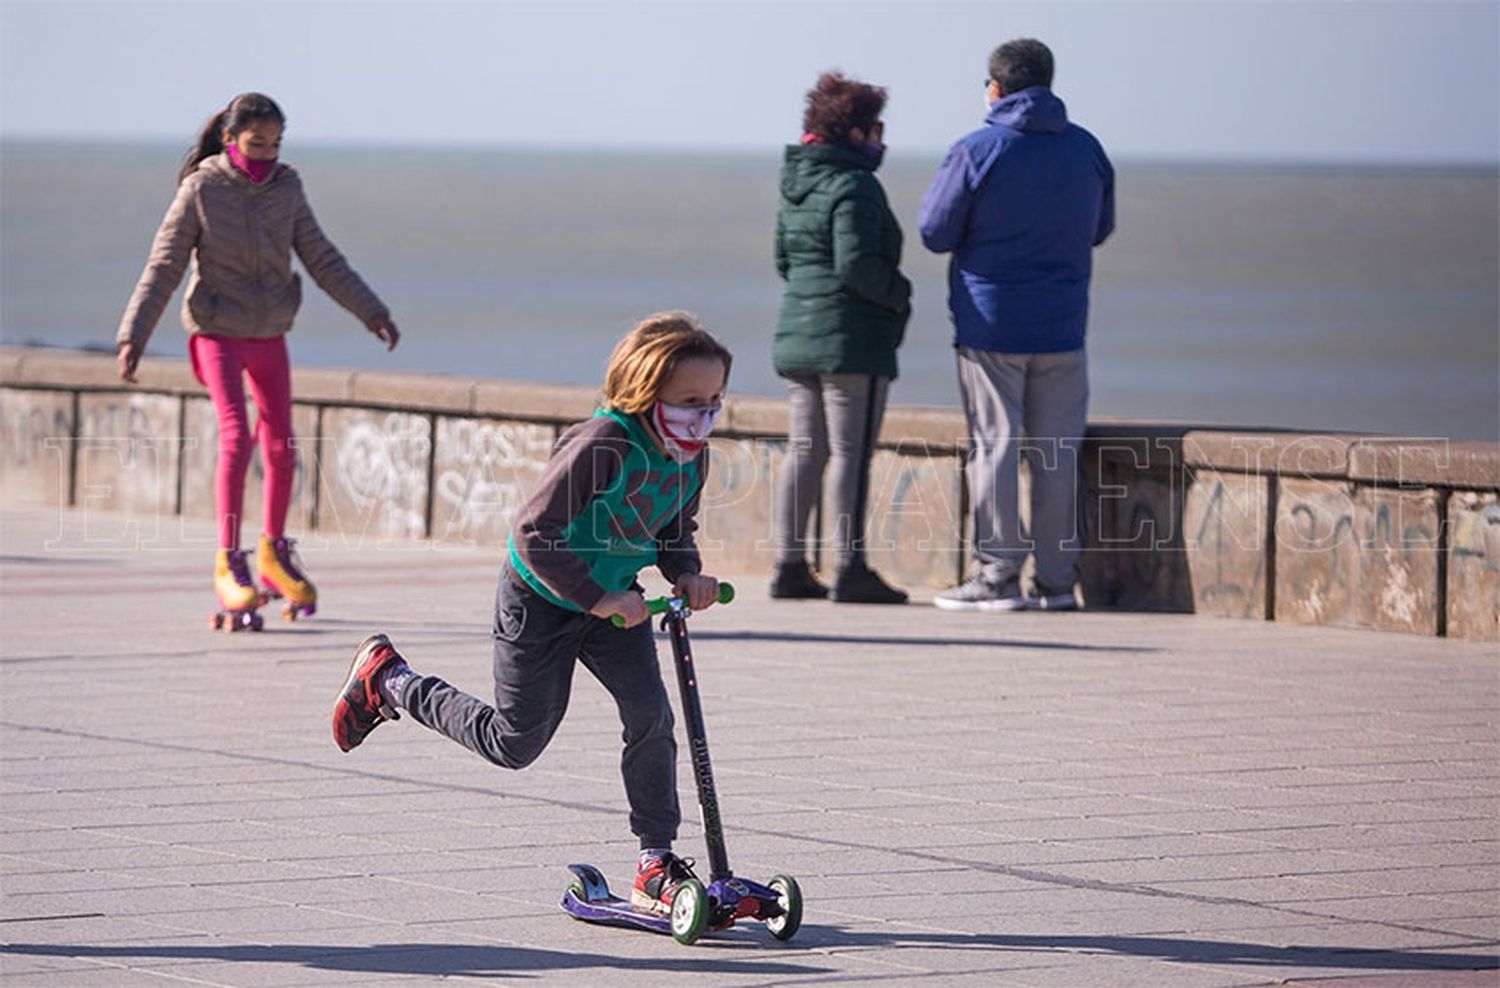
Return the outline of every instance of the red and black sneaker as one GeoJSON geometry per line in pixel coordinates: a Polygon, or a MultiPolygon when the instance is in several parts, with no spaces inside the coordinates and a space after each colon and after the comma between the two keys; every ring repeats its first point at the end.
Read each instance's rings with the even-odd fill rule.
{"type": "Polygon", "coordinates": [[[347,752],[358,746],[372,730],[385,720],[399,719],[399,712],[384,701],[379,688],[380,679],[389,668],[405,662],[384,634],[375,634],[364,640],[355,653],[348,676],[335,704],[332,720],[333,736],[340,749],[347,752]]]}
{"type": "Polygon", "coordinates": [[[670,852],[666,852],[662,856],[649,859],[639,867],[632,892],[632,905],[660,913],[669,913],[678,887],[685,881],[697,877],[692,870],[693,860],[680,858],[670,852]]]}

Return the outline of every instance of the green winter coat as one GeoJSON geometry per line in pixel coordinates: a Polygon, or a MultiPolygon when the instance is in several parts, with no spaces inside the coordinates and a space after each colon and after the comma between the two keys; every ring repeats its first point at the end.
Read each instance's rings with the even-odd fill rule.
{"type": "Polygon", "coordinates": [[[910,313],[911,283],[899,270],[903,235],[874,172],[880,161],[853,149],[827,144],[788,146],[781,176],[781,203],[775,232],[775,259],[778,272],[786,283],[773,346],[773,364],[779,375],[853,373],[897,377],[896,351],[901,342],[910,313]]]}

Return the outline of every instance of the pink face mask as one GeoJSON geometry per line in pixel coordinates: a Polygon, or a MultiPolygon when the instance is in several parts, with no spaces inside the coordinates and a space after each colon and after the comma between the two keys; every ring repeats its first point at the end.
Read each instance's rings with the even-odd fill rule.
{"type": "Polygon", "coordinates": [[[684,463],[691,461],[702,451],[722,409],[722,403],[701,407],[679,406],[659,402],[653,407],[652,421],[669,455],[677,462],[684,463]]]}
{"type": "Polygon", "coordinates": [[[245,157],[236,145],[230,144],[226,146],[226,151],[233,166],[249,177],[251,181],[258,184],[266,180],[274,170],[277,164],[277,159],[250,159],[245,157]]]}

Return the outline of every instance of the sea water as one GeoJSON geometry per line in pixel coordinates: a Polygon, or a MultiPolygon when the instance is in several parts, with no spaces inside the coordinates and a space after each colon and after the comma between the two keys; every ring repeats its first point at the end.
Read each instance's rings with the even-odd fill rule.
{"type": "MultiPolygon", "coordinates": [[[[1500,181],[1496,170],[1117,162],[1117,232],[1096,254],[1089,337],[1092,417],[1500,440],[1500,181]]],[[[358,323],[307,282],[304,308],[290,339],[294,365],[412,370],[597,386],[612,345],[639,317],[663,309],[691,309],[735,351],[734,393],[783,394],[769,357],[781,286],[771,258],[781,149],[745,154],[301,147],[289,143],[285,159],[299,169],[322,228],[391,308],[404,338],[390,355],[358,323]]],[[[7,141],[0,145],[0,341],[108,349],[171,194],[184,147],[7,141]]],[[[946,297],[946,259],[925,251],[915,227],[920,199],[938,158],[893,153],[879,173],[906,235],[903,264],[916,292],[892,403],[956,405],[957,392],[946,297]]],[[[186,354],[176,298],[150,341],[147,359],[186,354]]]]}

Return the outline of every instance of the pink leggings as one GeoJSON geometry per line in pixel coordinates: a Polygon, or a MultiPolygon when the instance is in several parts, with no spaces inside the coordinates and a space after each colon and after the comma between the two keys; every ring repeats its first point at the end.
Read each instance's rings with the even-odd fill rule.
{"type": "Polygon", "coordinates": [[[271,538],[282,538],[295,475],[296,460],[293,438],[289,356],[284,336],[267,339],[244,339],[196,333],[190,336],[189,351],[194,374],[206,386],[218,417],[219,451],[215,476],[215,498],[221,548],[238,548],[246,475],[255,444],[260,441],[265,475],[264,500],[264,529],[271,538]],[[243,377],[249,375],[251,391],[259,413],[254,435],[248,424],[243,377]]]}

